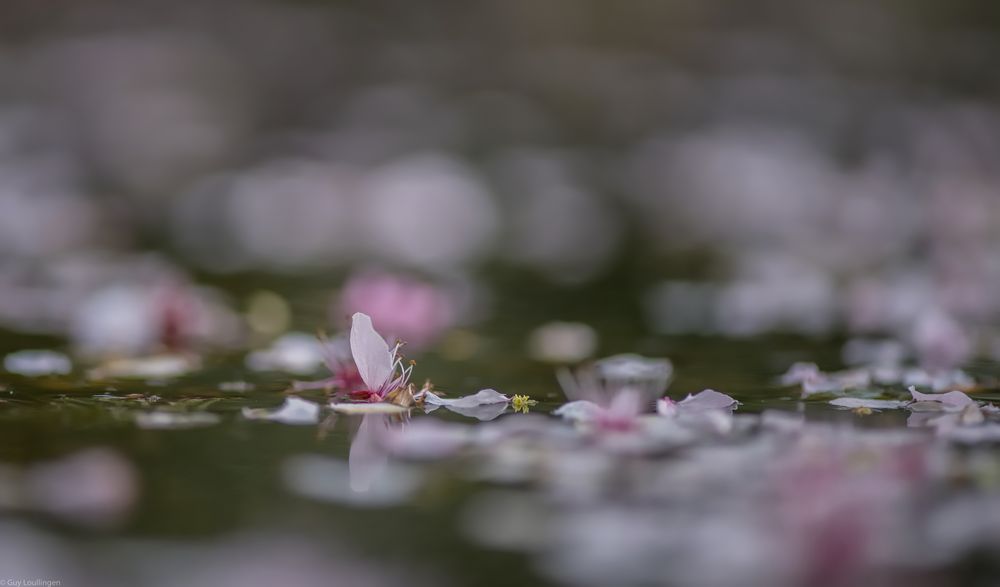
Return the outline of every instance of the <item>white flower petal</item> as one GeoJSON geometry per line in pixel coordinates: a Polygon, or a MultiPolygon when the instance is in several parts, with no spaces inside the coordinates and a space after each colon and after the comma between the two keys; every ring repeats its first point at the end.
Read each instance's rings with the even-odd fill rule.
{"type": "Polygon", "coordinates": [[[656,404],[657,412],[660,416],[673,417],[677,415],[678,411],[677,403],[669,398],[665,397],[659,399],[656,404]]]}
{"type": "Polygon", "coordinates": [[[861,398],[844,397],[831,400],[830,404],[838,407],[849,408],[892,409],[898,409],[903,407],[907,402],[892,400],[865,399],[861,398]]]}
{"type": "Polygon", "coordinates": [[[181,429],[212,425],[220,422],[220,417],[214,413],[204,412],[171,412],[160,410],[156,410],[149,412],[140,412],[135,414],[135,421],[138,427],[146,429],[181,429]]]}
{"type": "Polygon", "coordinates": [[[320,406],[312,402],[295,397],[288,397],[279,409],[272,411],[243,408],[242,413],[246,419],[273,421],[292,425],[314,424],[318,422],[319,418],[320,406]]]}
{"type": "Polygon", "coordinates": [[[49,375],[63,375],[72,372],[72,363],[66,355],[54,351],[44,350],[24,350],[8,354],[3,361],[4,369],[9,372],[29,377],[49,375]]]}
{"type": "Polygon", "coordinates": [[[914,386],[910,386],[909,389],[914,401],[923,402],[938,402],[946,406],[954,408],[963,408],[968,405],[976,403],[973,399],[966,394],[960,391],[950,391],[946,393],[939,393],[927,394],[917,391],[914,386]]]}
{"type": "Polygon", "coordinates": [[[577,400],[565,404],[553,411],[553,415],[555,415],[571,421],[577,421],[584,422],[593,420],[602,411],[601,407],[592,402],[584,400],[577,400]]]}
{"type": "Polygon", "coordinates": [[[475,394],[453,399],[443,398],[430,391],[424,391],[424,402],[428,404],[459,408],[472,408],[482,405],[502,403],[506,403],[510,400],[506,396],[492,389],[487,389],[479,391],[475,394]]]}
{"type": "Polygon", "coordinates": [[[691,395],[677,403],[679,409],[686,410],[691,410],[724,409],[732,406],[738,402],[735,399],[725,394],[709,389],[707,389],[697,394],[691,395]]]}
{"type": "Polygon", "coordinates": [[[398,405],[385,402],[367,403],[345,403],[331,403],[330,408],[335,412],[349,415],[362,414],[400,414],[408,411],[410,409],[398,405]]]}
{"type": "Polygon", "coordinates": [[[370,390],[378,390],[382,388],[391,376],[393,369],[393,354],[385,340],[376,332],[368,315],[359,312],[353,315],[350,337],[351,352],[361,377],[370,390]]]}

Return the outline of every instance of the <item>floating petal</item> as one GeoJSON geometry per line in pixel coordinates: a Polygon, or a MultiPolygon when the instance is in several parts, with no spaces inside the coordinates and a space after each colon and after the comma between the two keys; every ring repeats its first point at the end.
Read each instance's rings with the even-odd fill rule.
{"type": "Polygon", "coordinates": [[[960,391],[950,391],[946,393],[941,393],[927,394],[917,391],[914,386],[910,386],[909,389],[914,401],[921,402],[938,402],[948,407],[959,409],[963,408],[968,405],[976,403],[973,399],[966,394],[960,391]]]}
{"type": "Polygon", "coordinates": [[[340,403],[331,403],[330,408],[336,412],[349,415],[378,414],[384,414],[388,415],[397,414],[408,412],[408,408],[393,404],[384,402],[362,403],[354,403],[342,402],[340,403]]]}
{"type": "Polygon", "coordinates": [[[272,411],[243,408],[242,415],[248,419],[275,421],[287,424],[300,425],[316,424],[319,419],[320,406],[315,403],[295,397],[289,397],[279,409],[272,411]]]}
{"type": "Polygon", "coordinates": [[[680,410],[694,410],[723,409],[728,408],[738,403],[735,399],[725,394],[709,389],[707,389],[697,394],[691,395],[676,404],[680,410]]]}
{"type": "Polygon", "coordinates": [[[853,409],[856,408],[885,409],[899,409],[906,405],[907,402],[894,400],[882,400],[846,397],[832,400],[829,403],[834,406],[853,409]]]}
{"type": "Polygon", "coordinates": [[[28,377],[33,377],[49,375],[63,375],[72,372],[72,363],[66,355],[54,351],[44,350],[24,350],[9,354],[4,359],[3,364],[5,371],[28,377]]]}

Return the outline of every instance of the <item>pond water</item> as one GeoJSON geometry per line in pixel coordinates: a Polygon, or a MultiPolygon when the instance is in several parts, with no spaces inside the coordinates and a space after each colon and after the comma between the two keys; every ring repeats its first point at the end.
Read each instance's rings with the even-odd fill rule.
{"type": "MultiPolygon", "coordinates": [[[[839,369],[842,341],[780,336],[748,339],[648,336],[632,325],[626,309],[598,291],[570,301],[536,296],[533,304],[512,305],[484,327],[451,335],[418,356],[414,381],[429,378],[452,398],[488,388],[537,400],[526,415],[503,404],[481,420],[448,410],[414,407],[408,415],[346,415],[333,412],[322,389],[296,395],[321,408],[284,422],[261,419],[286,402],[293,381],[323,378],[322,367],[312,376],[250,371],[241,352],[203,356],[197,368],[176,377],[98,376],[80,364],[69,375],[3,376],[0,408],[0,533],[5,545],[0,567],[12,578],[60,581],[62,585],[327,584],[616,584],[849,584],[860,577],[892,584],[924,575],[939,581],[994,576],[995,568],[978,558],[1000,535],[992,513],[975,528],[976,513],[999,505],[1000,459],[988,446],[954,447],[924,429],[907,429],[908,409],[850,410],[829,405],[829,392],[801,399],[801,388],[777,380],[794,362],[814,362],[828,370],[839,369]],[[692,420],[672,428],[654,428],[638,442],[627,433],[597,433],[551,415],[566,400],[555,378],[556,366],[529,358],[524,340],[546,310],[572,319],[577,305],[589,313],[605,354],[631,351],[672,360],[673,376],[667,395],[676,400],[710,387],[740,401],[733,420],[692,420]],[[829,519],[861,519],[892,507],[895,499],[907,506],[868,528],[833,524],[829,519]],[[885,473],[903,465],[911,451],[920,471],[903,480],[885,473]],[[799,554],[789,550],[797,535],[816,542],[799,554]],[[784,527],[777,539],[757,524],[784,527]],[[934,549],[935,556],[907,556],[917,549],[934,549]],[[780,480],[764,490],[757,477],[780,480]],[[834,463],[843,457],[850,464],[842,471],[834,463]]],[[[985,402],[996,397],[998,366],[980,362],[968,370],[978,383],[972,397],[985,402]]],[[[6,333],[0,343],[5,350],[57,347],[60,342],[6,333]]],[[[872,386],[849,397],[903,397],[902,385],[872,386]]]]}

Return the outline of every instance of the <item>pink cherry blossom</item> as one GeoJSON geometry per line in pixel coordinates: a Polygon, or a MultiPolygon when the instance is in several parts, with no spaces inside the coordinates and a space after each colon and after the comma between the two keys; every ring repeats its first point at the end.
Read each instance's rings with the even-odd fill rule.
{"type": "Polygon", "coordinates": [[[407,340],[409,344],[417,348],[425,347],[437,338],[455,322],[455,301],[449,291],[437,285],[407,276],[383,272],[368,271],[352,276],[347,282],[333,311],[339,316],[347,315],[356,312],[363,312],[371,317],[381,330],[391,337],[397,337],[407,340]]]}

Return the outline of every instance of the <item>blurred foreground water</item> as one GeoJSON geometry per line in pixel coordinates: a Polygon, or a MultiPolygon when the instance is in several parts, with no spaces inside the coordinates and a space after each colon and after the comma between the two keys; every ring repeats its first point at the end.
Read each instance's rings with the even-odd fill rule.
{"type": "MultiPolygon", "coordinates": [[[[549,323],[540,335],[529,312],[488,322],[471,331],[451,328],[419,352],[415,378],[430,377],[451,398],[487,387],[537,400],[524,414],[505,403],[466,410],[424,406],[396,415],[336,413],[322,389],[289,395],[294,382],[325,378],[316,339],[305,334],[254,353],[177,351],[155,358],[71,360],[59,353],[8,354],[3,385],[0,434],[3,570],[8,576],[62,581],[62,585],[133,584],[424,584],[743,585],[963,584],[997,576],[991,560],[1000,541],[997,478],[1000,467],[994,409],[987,402],[973,412],[925,401],[905,406],[909,380],[932,394],[936,384],[916,367],[889,374],[883,348],[785,335],[736,340],[712,336],[649,336],[629,325],[617,309],[629,306],[620,293],[593,288],[571,296],[586,307],[596,331],[580,323],[549,323]],[[666,370],[623,358],[618,377],[645,382],[655,397],[669,381],[666,395],[677,400],[706,388],[719,389],[741,402],[734,408],[701,410],[686,402],[611,427],[549,415],[565,401],[550,363],[633,350],[670,359],[666,370]],[[866,360],[863,369],[833,373],[860,352],[866,360]],[[837,398],[870,403],[877,409],[835,407],[837,398]],[[802,361],[818,361],[828,372],[806,367],[802,361]]],[[[965,385],[978,401],[1000,400],[1000,365],[981,361],[943,385],[965,385]]],[[[537,315],[561,314],[565,292],[534,297],[537,315]]],[[[8,350],[38,345],[43,340],[10,333],[1,340],[8,350]]],[[[308,309],[309,288],[301,287],[302,299],[271,294],[291,307],[308,309]]]]}

